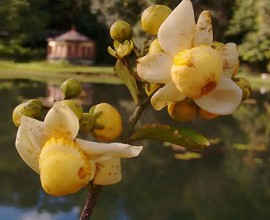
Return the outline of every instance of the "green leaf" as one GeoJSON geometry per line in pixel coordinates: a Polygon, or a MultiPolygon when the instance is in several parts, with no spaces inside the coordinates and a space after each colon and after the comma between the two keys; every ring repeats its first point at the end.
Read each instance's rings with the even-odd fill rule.
{"type": "Polygon", "coordinates": [[[167,125],[159,125],[153,124],[155,125],[146,125],[144,126],[138,130],[130,137],[129,141],[130,143],[138,140],[145,139],[155,139],[172,143],[185,147],[192,148],[204,148],[210,145],[209,141],[205,137],[198,133],[189,129],[172,127],[167,125]]]}
{"type": "Polygon", "coordinates": [[[138,95],[139,93],[136,81],[135,79],[128,68],[122,61],[118,60],[117,61],[114,68],[115,73],[119,76],[124,83],[126,85],[130,92],[136,105],[138,105],[139,101],[138,95]]]}

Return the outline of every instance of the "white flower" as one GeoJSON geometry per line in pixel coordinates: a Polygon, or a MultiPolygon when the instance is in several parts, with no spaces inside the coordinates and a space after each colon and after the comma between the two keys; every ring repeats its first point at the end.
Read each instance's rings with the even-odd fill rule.
{"type": "Polygon", "coordinates": [[[137,156],[143,148],[140,146],[132,146],[127,144],[117,143],[98,143],[80,139],[76,137],[79,130],[79,122],[77,117],[69,107],[65,104],[60,102],[56,102],[46,115],[44,122],[24,116],[21,119],[21,124],[18,130],[16,140],[16,147],[23,160],[35,171],[40,174],[41,182],[44,189],[47,193],[58,196],[73,193],[79,190],[86,185],[92,180],[96,185],[105,185],[117,183],[121,180],[121,169],[120,158],[129,158],[137,156]]]}
{"type": "Polygon", "coordinates": [[[203,11],[200,15],[196,25],[194,15],[192,4],[190,0],[183,0],[172,12],[166,20],[162,24],[158,32],[158,40],[164,52],[150,53],[138,60],[137,69],[138,75],[144,80],[150,83],[161,83],[166,85],[158,90],[153,96],[151,100],[152,105],[156,110],[160,110],[171,102],[181,101],[186,97],[193,99],[196,104],[201,108],[212,113],[222,115],[230,114],[237,108],[241,101],[242,95],[242,91],[231,79],[232,75],[239,65],[237,49],[235,43],[219,44],[217,48],[214,48],[211,20],[209,11],[203,11]]]}

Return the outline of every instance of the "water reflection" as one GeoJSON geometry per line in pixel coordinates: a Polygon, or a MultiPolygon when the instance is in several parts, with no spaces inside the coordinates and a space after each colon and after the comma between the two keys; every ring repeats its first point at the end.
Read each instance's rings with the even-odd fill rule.
{"type": "MultiPolygon", "coordinates": [[[[93,219],[101,219],[118,220],[127,219],[138,220],[145,219],[166,220],[183,219],[187,220],[202,219],[255,219],[270,219],[270,186],[269,153],[270,111],[269,94],[253,93],[253,102],[244,104],[232,115],[210,121],[198,119],[191,123],[182,125],[190,127],[219,142],[203,152],[203,159],[191,161],[182,161],[174,159],[174,152],[169,148],[165,148],[159,141],[142,141],[145,148],[141,157],[123,161],[123,181],[119,184],[106,187],[102,193],[97,207],[94,212],[93,219]],[[266,151],[259,151],[252,149],[238,150],[233,146],[239,144],[265,147],[266,151]]],[[[29,169],[17,154],[14,145],[16,129],[11,120],[11,113],[14,107],[23,99],[50,96],[60,100],[60,94],[57,86],[26,80],[0,81],[0,215],[0,220],[30,220],[35,219],[70,220],[77,219],[86,196],[86,190],[82,190],[79,194],[63,197],[53,197],[46,195],[40,186],[39,176],[29,169]]],[[[91,106],[100,102],[108,102],[116,106],[124,116],[130,115],[134,107],[129,94],[124,86],[107,86],[100,84],[85,84],[82,102],[86,111],[91,106]]],[[[178,125],[170,120],[165,111],[155,112],[150,107],[145,113],[140,124],[147,123],[166,123],[178,125]]]]}

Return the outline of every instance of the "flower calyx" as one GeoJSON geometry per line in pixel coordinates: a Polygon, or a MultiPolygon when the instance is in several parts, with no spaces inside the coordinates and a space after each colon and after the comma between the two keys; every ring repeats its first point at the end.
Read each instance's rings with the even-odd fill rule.
{"type": "Polygon", "coordinates": [[[109,46],[108,49],[109,54],[116,58],[121,60],[125,57],[129,55],[130,55],[133,50],[134,46],[134,44],[132,40],[126,40],[122,43],[118,42],[120,41],[115,40],[113,44],[114,45],[114,49],[109,46]]]}

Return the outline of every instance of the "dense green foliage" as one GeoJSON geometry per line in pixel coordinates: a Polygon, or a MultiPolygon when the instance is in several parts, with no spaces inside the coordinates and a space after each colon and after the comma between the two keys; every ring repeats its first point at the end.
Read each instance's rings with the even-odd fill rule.
{"type": "Polygon", "coordinates": [[[106,26],[97,21],[97,16],[92,14],[90,11],[90,2],[87,0],[69,0],[65,1],[61,0],[42,0],[38,1],[32,0],[6,0],[1,1],[0,10],[1,21],[0,22],[0,55],[11,57],[15,57],[15,59],[44,58],[46,45],[46,38],[58,35],[70,29],[73,24],[79,31],[97,41],[98,44],[104,43],[103,39],[108,39],[106,26]]]}
{"type": "MultiPolygon", "coordinates": [[[[120,19],[125,20],[133,25],[136,37],[141,37],[140,32],[140,16],[143,9],[152,4],[166,4],[173,9],[179,2],[179,0],[41,0],[37,1],[33,0],[0,0],[0,56],[28,59],[26,58],[45,58],[46,38],[55,36],[64,32],[70,29],[72,25],[76,26],[77,30],[97,41],[98,51],[97,62],[109,63],[112,59],[107,54],[107,46],[111,44],[109,33],[109,27],[115,20],[120,19]]],[[[212,21],[214,25],[214,38],[224,42],[233,41],[239,44],[239,50],[241,57],[244,61],[251,62],[258,64],[262,67],[269,65],[270,55],[270,5],[268,0],[238,0],[234,1],[228,0],[219,1],[209,0],[199,0],[193,1],[196,18],[202,10],[210,10],[212,14],[212,21]]]]}
{"type": "Polygon", "coordinates": [[[243,60],[250,62],[255,62],[260,63],[264,66],[268,65],[268,70],[270,67],[269,65],[270,59],[270,5],[268,0],[256,0],[258,1],[250,0],[237,0],[234,9],[234,13],[232,18],[230,24],[227,34],[231,36],[235,36],[239,41],[240,45],[239,48],[239,52],[243,60]]]}

